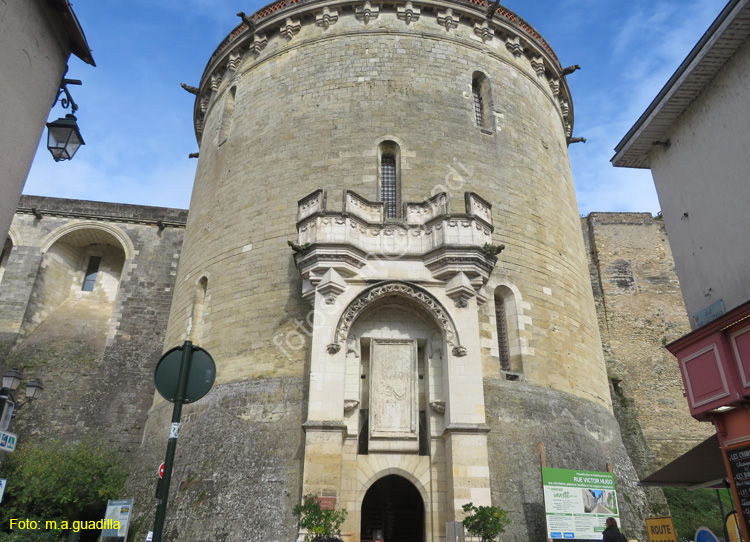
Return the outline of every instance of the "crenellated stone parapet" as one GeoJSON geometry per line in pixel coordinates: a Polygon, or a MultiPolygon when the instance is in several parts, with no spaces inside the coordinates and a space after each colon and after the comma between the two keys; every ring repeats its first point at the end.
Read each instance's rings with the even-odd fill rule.
{"type": "Polygon", "coordinates": [[[486,53],[517,65],[520,71],[546,82],[541,86],[558,109],[566,135],[572,133],[573,120],[570,94],[560,62],[549,45],[534,28],[516,14],[501,6],[496,7],[488,0],[399,1],[394,4],[375,1],[347,0],[322,1],[316,0],[278,0],[247,17],[224,40],[211,57],[202,76],[194,110],[194,121],[197,140],[201,143],[207,111],[218,99],[224,89],[232,85],[234,76],[293,48],[313,44],[322,39],[333,39],[356,32],[372,34],[412,34],[418,31],[421,35],[461,42],[471,47],[483,47],[486,53]],[[568,103],[568,113],[563,117],[562,106],[568,103]]]}
{"type": "MultiPolygon", "coordinates": [[[[385,219],[383,203],[370,201],[350,190],[344,191],[343,211],[328,211],[325,191],[317,190],[298,201],[297,243],[289,243],[295,251],[295,263],[303,278],[303,295],[310,300],[316,289],[333,300],[344,290],[346,281],[386,279],[389,268],[400,271],[411,268],[423,280],[444,282],[447,294],[461,307],[478,292],[487,281],[496,263],[499,250],[492,245],[491,205],[473,192],[465,193],[465,213],[450,213],[447,193],[440,193],[422,202],[404,204],[405,220],[385,219]]],[[[479,293],[478,302],[483,302],[485,298],[479,293]]]]}

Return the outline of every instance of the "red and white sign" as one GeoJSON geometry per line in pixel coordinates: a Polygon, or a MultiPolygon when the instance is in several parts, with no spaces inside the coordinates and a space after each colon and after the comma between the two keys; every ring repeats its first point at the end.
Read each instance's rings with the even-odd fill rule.
{"type": "Polygon", "coordinates": [[[165,464],[163,461],[159,467],[158,472],[159,477],[163,479],[165,464]]]}

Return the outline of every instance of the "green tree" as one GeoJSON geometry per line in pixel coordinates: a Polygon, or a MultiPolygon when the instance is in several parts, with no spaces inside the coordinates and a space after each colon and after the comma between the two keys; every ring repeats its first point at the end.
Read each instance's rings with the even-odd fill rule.
{"type": "MultiPolygon", "coordinates": [[[[693,539],[697,528],[701,526],[709,527],[718,537],[723,537],[723,517],[717,499],[716,490],[708,489],[690,490],[686,488],[666,487],[662,489],[669,505],[678,537],[686,539],[693,539]]],[[[719,492],[722,502],[722,506],[724,515],[735,508],[731,495],[727,489],[719,492]]]]}
{"type": "Polygon", "coordinates": [[[506,511],[500,508],[493,506],[474,506],[471,501],[467,504],[463,505],[463,510],[470,514],[463,519],[463,525],[470,534],[480,537],[481,542],[492,542],[497,540],[500,533],[504,532],[506,527],[510,522],[506,511]]]}
{"type": "MultiPolygon", "coordinates": [[[[123,458],[95,439],[85,439],[76,443],[67,443],[60,441],[49,441],[37,444],[31,443],[21,444],[15,452],[7,455],[2,471],[8,483],[0,515],[0,540],[49,541],[66,540],[66,530],[60,527],[66,520],[71,528],[74,521],[95,521],[103,518],[107,500],[119,496],[127,476],[123,458]],[[10,530],[11,518],[20,519],[32,519],[40,521],[41,528],[35,531],[10,530]],[[46,530],[47,521],[56,521],[58,529],[46,530]]],[[[81,539],[85,540],[94,533],[81,531],[81,539]]]]}
{"type": "Polygon", "coordinates": [[[308,534],[304,537],[306,542],[316,542],[331,538],[340,535],[340,527],[347,515],[347,510],[338,511],[334,509],[322,509],[318,500],[314,495],[304,495],[302,504],[295,506],[293,511],[295,515],[300,516],[300,527],[307,530],[308,534]]]}

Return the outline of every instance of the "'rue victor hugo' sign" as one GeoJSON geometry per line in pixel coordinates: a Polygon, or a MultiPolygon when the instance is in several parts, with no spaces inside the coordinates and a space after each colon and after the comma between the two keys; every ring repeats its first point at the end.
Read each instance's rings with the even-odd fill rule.
{"type": "Polygon", "coordinates": [[[747,530],[750,532],[750,444],[746,443],[736,447],[725,449],[726,456],[731,470],[732,481],[738,498],[740,508],[739,514],[747,530]]]}

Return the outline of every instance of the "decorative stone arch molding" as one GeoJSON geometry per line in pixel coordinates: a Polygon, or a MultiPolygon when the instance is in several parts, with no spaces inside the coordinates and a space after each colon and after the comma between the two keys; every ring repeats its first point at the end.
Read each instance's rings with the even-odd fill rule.
{"type": "MultiPolygon", "coordinates": [[[[23,241],[19,231],[15,225],[11,225],[7,236],[11,241],[13,248],[23,245],[23,241]]],[[[3,245],[6,239],[1,239],[2,243],[3,245]]]]}
{"type": "Polygon", "coordinates": [[[460,342],[457,329],[450,315],[437,298],[426,290],[416,285],[398,281],[389,281],[376,284],[364,290],[347,306],[339,320],[334,333],[334,343],[343,344],[346,340],[351,329],[358,319],[368,308],[388,296],[392,295],[413,301],[429,315],[442,331],[447,345],[453,348],[455,355],[463,355],[465,351],[460,342]]]}
{"type": "Polygon", "coordinates": [[[490,280],[486,286],[487,294],[493,299],[492,306],[494,307],[498,293],[502,296],[505,306],[508,345],[511,364],[511,371],[515,373],[523,373],[524,362],[529,353],[528,344],[528,336],[523,336],[531,333],[531,319],[525,311],[529,304],[524,302],[521,292],[515,284],[503,278],[490,280]],[[502,289],[507,290],[507,295],[503,295],[502,289]]]}
{"type": "Polygon", "coordinates": [[[134,246],[128,235],[118,227],[111,224],[94,221],[82,221],[65,225],[55,230],[46,237],[42,244],[41,250],[42,254],[46,254],[53,245],[64,236],[73,232],[88,229],[98,230],[109,234],[117,240],[125,254],[125,259],[130,260],[134,258],[136,251],[134,246]]]}

